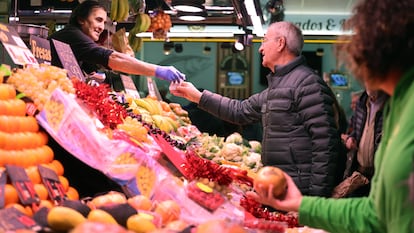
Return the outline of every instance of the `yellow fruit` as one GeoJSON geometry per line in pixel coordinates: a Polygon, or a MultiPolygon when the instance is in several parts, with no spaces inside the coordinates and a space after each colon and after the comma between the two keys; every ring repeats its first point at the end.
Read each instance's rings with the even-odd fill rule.
{"type": "Polygon", "coordinates": [[[195,233],[211,233],[215,232],[226,233],[247,233],[248,231],[242,226],[236,223],[221,219],[215,219],[213,220],[209,220],[198,225],[195,231],[195,233]]]}
{"type": "Polygon", "coordinates": [[[163,225],[167,224],[172,221],[178,220],[180,216],[181,212],[181,209],[177,202],[176,202],[172,200],[166,200],[157,204],[155,210],[153,211],[161,216],[163,225]]]}
{"type": "Polygon", "coordinates": [[[59,206],[57,206],[50,209],[48,214],[47,217],[47,221],[49,226],[52,230],[61,231],[68,231],[72,229],[82,223],[86,221],[86,218],[79,212],[71,208],[67,207],[59,206]]]}
{"type": "Polygon", "coordinates": [[[179,219],[180,220],[175,220],[168,223],[165,227],[167,229],[172,230],[177,232],[181,232],[185,230],[184,229],[188,227],[189,225],[188,223],[184,221],[179,219]]]}
{"type": "Polygon", "coordinates": [[[127,202],[127,198],[121,193],[113,191],[110,192],[102,195],[101,195],[94,197],[91,202],[96,207],[100,207],[106,205],[118,204],[122,204],[127,202]]]}
{"type": "Polygon", "coordinates": [[[156,226],[155,225],[152,221],[145,217],[138,214],[134,215],[133,215],[127,219],[127,229],[130,230],[134,231],[136,233],[147,233],[156,230],[156,226]]]}
{"type": "Polygon", "coordinates": [[[107,212],[103,210],[99,209],[94,209],[90,211],[87,217],[88,220],[90,221],[104,223],[114,224],[118,224],[114,217],[107,212]]]}
{"type": "Polygon", "coordinates": [[[143,210],[148,211],[152,209],[152,202],[147,196],[143,195],[137,195],[128,199],[128,204],[129,204],[133,207],[138,210],[143,210]]]}

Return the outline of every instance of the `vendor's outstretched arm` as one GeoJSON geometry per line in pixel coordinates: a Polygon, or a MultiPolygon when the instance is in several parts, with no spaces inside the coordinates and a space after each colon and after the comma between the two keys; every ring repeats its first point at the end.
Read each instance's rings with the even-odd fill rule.
{"type": "Polygon", "coordinates": [[[113,70],[122,72],[130,74],[148,76],[155,76],[160,79],[172,82],[179,82],[185,80],[185,75],[172,66],[161,66],[145,62],[137,59],[126,54],[120,53],[115,51],[109,56],[108,66],[113,70]]]}

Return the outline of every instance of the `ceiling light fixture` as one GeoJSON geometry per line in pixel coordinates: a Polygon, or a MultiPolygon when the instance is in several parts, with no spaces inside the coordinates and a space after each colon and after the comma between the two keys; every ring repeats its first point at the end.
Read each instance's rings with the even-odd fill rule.
{"type": "Polygon", "coordinates": [[[322,48],[318,48],[316,51],[316,55],[319,56],[323,56],[324,54],[324,49],[322,48]]]}
{"type": "Polygon", "coordinates": [[[180,42],[180,44],[175,44],[174,49],[175,47],[175,52],[177,53],[181,53],[183,50],[183,46],[180,42]]]}
{"type": "Polygon", "coordinates": [[[165,55],[169,55],[171,52],[172,48],[174,48],[174,43],[169,41],[166,41],[163,46],[163,51],[165,55]]]}
{"type": "Polygon", "coordinates": [[[207,15],[208,14],[204,11],[198,12],[189,12],[179,11],[177,14],[178,19],[186,21],[201,21],[206,19],[207,15]]]}
{"type": "Polygon", "coordinates": [[[203,53],[207,55],[208,53],[209,55],[211,51],[211,47],[207,46],[205,46],[203,50],[203,53]]]}
{"type": "Polygon", "coordinates": [[[239,41],[236,41],[234,44],[234,48],[238,51],[243,51],[245,47],[244,44],[239,41]]]}
{"type": "Polygon", "coordinates": [[[171,6],[172,4],[173,8],[179,11],[192,12],[200,12],[205,11],[205,9],[204,5],[205,1],[203,0],[173,0],[171,6]]]}

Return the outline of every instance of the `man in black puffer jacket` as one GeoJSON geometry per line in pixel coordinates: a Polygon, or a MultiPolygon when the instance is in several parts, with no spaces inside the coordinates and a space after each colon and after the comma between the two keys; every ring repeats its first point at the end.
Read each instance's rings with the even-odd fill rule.
{"type": "Polygon", "coordinates": [[[267,77],[269,85],[267,89],[242,101],[228,98],[205,90],[201,92],[190,83],[184,82],[174,90],[169,90],[175,95],[180,96],[198,104],[198,107],[213,114],[224,120],[241,125],[254,123],[261,120],[263,128],[262,153],[262,161],[265,166],[278,166],[292,177],[303,194],[329,197],[337,181],[338,156],[341,144],[336,122],[334,107],[337,103],[329,86],[311,69],[306,64],[305,58],[301,54],[304,42],[301,30],[292,23],[283,21],[271,24],[259,50],[263,57],[262,65],[269,68],[271,72],[267,77]]]}

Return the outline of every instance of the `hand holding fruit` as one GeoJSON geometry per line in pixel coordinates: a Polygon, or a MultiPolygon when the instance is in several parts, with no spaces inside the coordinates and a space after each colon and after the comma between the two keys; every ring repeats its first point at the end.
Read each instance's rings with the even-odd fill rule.
{"type": "Polygon", "coordinates": [[[275,167],[263,167],[258,173],[254,180],[254,184],[255,192],[247,192],[247,196],[248,196],[265,205],[270,206],[278,210],[287,211],[298,211],[302,199],[302,195],[290,176],[285,173],[281,170],[275,167]]]}

